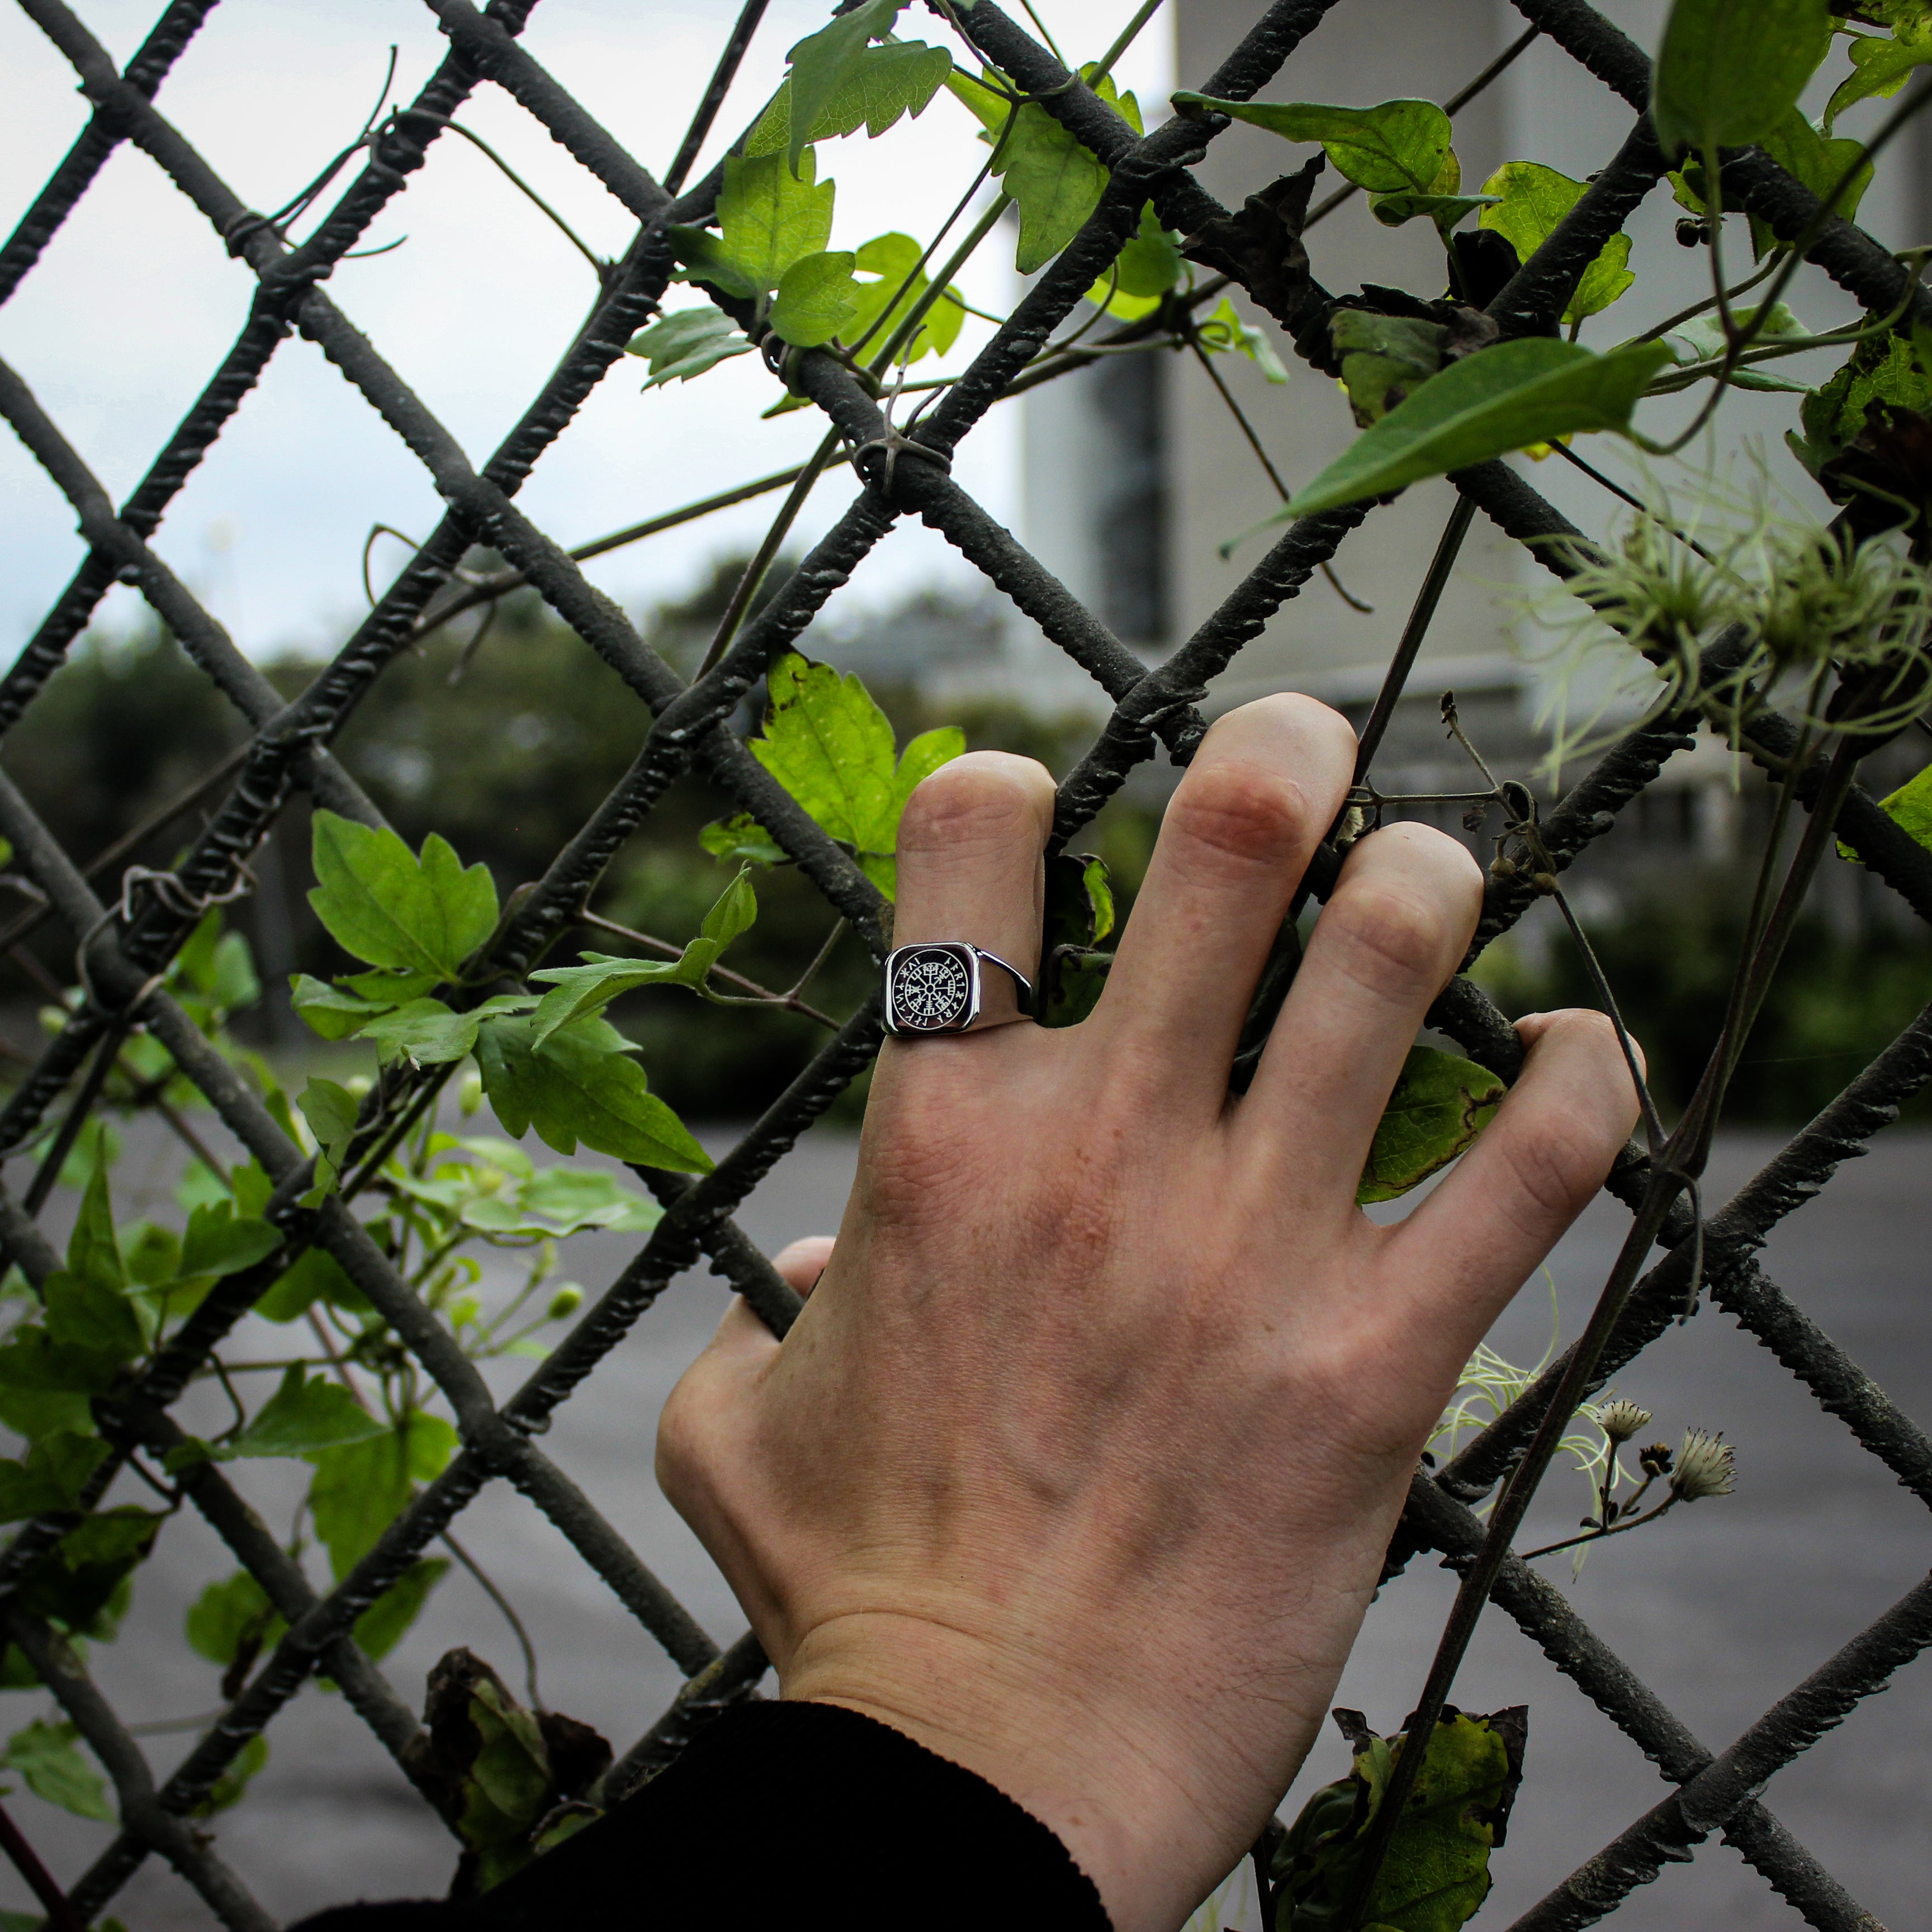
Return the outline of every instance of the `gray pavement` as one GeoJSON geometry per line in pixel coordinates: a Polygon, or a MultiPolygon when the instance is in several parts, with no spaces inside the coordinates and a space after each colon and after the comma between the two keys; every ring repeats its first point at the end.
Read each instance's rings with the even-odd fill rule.
{"type": "MultiPolygon", "coordinates": [[[[1546,1565],[1585,1616],[1708,1744],[1719,1748],[1926,1572],[1932,1539],[1923,1510],[1728,1318],[1708,1311],[1666,1336],[1622,1378],[1670,1439],[1689,1424],[1721,1429],[1738,1447],[1739,1489],[1597,1552],[1574,1585],[1562,1558],[1546,1565]]],[[[271,1730],[272,1759],[244,1806],[216,1822],[218,1846],[272,1912],[288,1918],[350,1897],[436,1894],[453,1863],[446,1835],[340,1700],[310,1688],[271,1730]]],[[[1915,1416],[1932,1423],[1932,1137],[1892,1135],[1783,1228],[1766,1255],[1768,1270],[1915,1416]]],[[[1474,1710],[1526,1701],[1532,1713],[1527,1778],[1481,1924],[1502,1927],[1666,1791],[1652,1767],[1497,1612],[1490,1612],[1466,1668],[1457,1700],[1474,1710]]],[[[1765,1800],[1893,1932],[1932,1928],[1922,1878],[1932,1834],[1932,1667],[1922,1664],[1772,1784],[1765,1800]]],[[[545,1444],[721,1642],[742,1627],[722,1582],[657,1495],[650,1468],[652,1424],[665,1393],[708,1333],[724,1301],[718,1283],[700,1274],[679,1284],[562,1414],[545,1444]]],[[[513,1492],[495,1490],[461,1519],[458,1534],[508,1592],[538,1640],[545,1700],[628,1744],[675,1688],[676,1676],[544,1520],[513,1492]]],[[[184,1513],[143,1571],[122,1640],[94,1654],[102,1683],[130,1720],[170,1720],[210,1708],[216,1675],[182,1640],[182,1610],[204,1581],[232,1568],[204,1527],[184,1513]]],[[[1386,1730],[1400,1724],[1420,1683],[1454,1579],[1425,1558],[1375,1605],[1337,1696],[1386,1730]]],[[[1802,1923],[1730,1850],[1714,1844],[1634,1898],[1615,1922],[1630,1932],[1784,1932],[1802,1923]]],[[[835,1226],[853,1167],[854,1141],[821,1131],[781,1166],[746,1205],[743,1224],[766,1246],[835,1226]]],[[[517,1681],[517,1653],[501,1617],[468,1577],[454,1571],[386,1669],[411,1699],[443,1649],[467,1643],[517,1681]]],[[[1558,1251],[1551,1270],[1564,1334],[1574,1334],[1625,1225],[1621,1210],[1599,1202],[1558,1251]]],[[[212,1918],[179,1880],[151,1865],[115,1908],[136,1932],[208,1927],[212,1918]]],[[[74,1876],[110,1834],[21,1793],[8,1804],[62,1878],[74,1876]]],[[[1550,1290],[1532,1282],[1491,1338],[1511,1360],[1534,1360],[1550,1338],[1550,1290]]],[[[286,1522],[302,1484],[296,1468],[236,1465],[272,1524],[286,1522]]],[[[596,1234],[570,1244],[568,1271],[595,1288],[620,1267],[630,1243],[596,1234]]],[[[1776,1142],[1756,1136],[1725,1142],[1708,1194],[1718,1203],[1776,1142]]],[[[1553,1539],[1582,1514],[1582,1484],[1556,1478],[1532,1531],[1553,1539]]],[[[1291,1799],[1346,1770],[1346,1747],[1324,1736],[1291,1799]]],[[[190,1742],[190,1734],[146,1740],[162,1772],[190,1742]]],[[[16,1729],[45,1701],[16,1694],[0,1717],[16,1729]]],[[[28,1902],[10,1871],[0,1874],[0,1906],[28,1902]]],[[[491,1372],[506,1390],[522,1365],[491,1372]]],[[[1252,1927],[1252,1906],[1223,1922],[1252,1927]]]]}

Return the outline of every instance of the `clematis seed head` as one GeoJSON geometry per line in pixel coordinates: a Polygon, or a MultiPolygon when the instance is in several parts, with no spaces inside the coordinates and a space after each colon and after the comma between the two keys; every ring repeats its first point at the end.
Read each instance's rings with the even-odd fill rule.
{"type": "Polygon", "coordinates": [[[1630,1441],[1652,1420],[1652,1412],[1628,1400],[1619,1400],[1606,1406],[1599,1418],[1599,1425],[1612,1443],[1622,1444],[1630,1441]]]}
{"type": "Polygon", "coordinates": [[[1680,1448],[1670,1484],[1674,1496],[1686,1502],[1732,1493],[1735,1488],[1734,1449],[1720,1437],[1694,1430],[1687,1431],[1680,1448]]]}

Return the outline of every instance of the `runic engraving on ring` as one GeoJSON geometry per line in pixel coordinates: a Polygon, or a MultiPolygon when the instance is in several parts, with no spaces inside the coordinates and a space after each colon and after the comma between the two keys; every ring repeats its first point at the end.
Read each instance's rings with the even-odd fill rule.
{"type": "Polygon", "coordinates": [[[958,1033],[970,1028],[981,1016],[984,986],[982,964],[997,966],[1013,981],[1019,1013],[1022,1016],[1030,1010],[1031,988],[1025,977],[996,955],[960,942],[942,941],[899,947],[889,955],[884,967],[884,1018],[887,1031],[899,1036],[958,1033]]]}

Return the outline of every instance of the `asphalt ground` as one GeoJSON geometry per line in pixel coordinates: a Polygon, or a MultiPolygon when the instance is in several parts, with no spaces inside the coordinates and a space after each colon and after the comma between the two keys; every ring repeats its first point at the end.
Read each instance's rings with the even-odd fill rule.
{"type": "MultiPolygon", "coordinates": [[[[1924,1510],[1753,1339],[1709,1310],[1657,1342],[1621,1379],[1621,1390],[1655,1412],[1652,1435],[1674,1440],[1687,1425],[1722,1430],[1738,1448],[1738,1488],[1598,1550],[1573,1582],[1565,1558],[1545,1562],[1582,1615],[1709,1746],[1719,1749],[1926,1573],[1932,1539],[1924,1510]]],[[[310,1687],[271,1728],[272,1758],[242,1807],[215,1821],[219,1848],[272,1912],[286,1918],[345,1898],[440,1894],[454,1862],[447,1835],[340,1699],[310,1687]]],[[[1768,1271],[1916,1418],[1932,1425],[1932,1137],[1892,1134],[1780,1228],[1764,1256],[1768,1271]]],[[[1493,1608],[1478,1636],[1455,1694],[1467,1709],[1529,1706],[1527,1775],[1480,1924],[1502,1928],[1666,1792],[1653,1767],[1493,1608]]],[[[1925,1876],[1932,1838],[1932,1664],[1920,1664],[1772,1782],[1764,1801],[1892,1932],[1932,1927],[1925,1876]]],[[[560,1415],[545,1445],[721,1642],[742,1628],[728,1591],[657,1493],[650,1471],[652,1423],[666,1392],[711,1330],[726,1296],[702,1273],[678,1283],[560,1415]]],[[[676,1689],[676,1674],[547,1522],[506,1486],[497,1486],[460,1519],[456,1533],[514,1601],[537,1640],[544,1700],[628,1745],[676,1689]]],[[[182,1640],[183,1611],[205,1582],[233,1568],[206,1528],[184,1511],[143,1570],[121,1640],[93,1654],[99,1679],[126,1720],[152,1724],[209,1711],[217,1675],[182,1640]]],[[[1380,1730],[1399,1726],[1420,1684],[1454,1579],[1424,1558],[1374,1605],[1335,1702],[1363,1708],[1380,1730]]],[[[1803,1922],[1731,1850],[1714,1843],[1634,1896],[1615,1922],[1627,1932],[1783,1932],[1803,1922]]],[[[1622,1209],[1600,1201],[1498,1325],[1492,1345],[1514,1362],[1539,1357],[1552,1333],[1575,1334],[1626,1224],[1622,1209]]],[[[746,1204],[742,1223],[766,1247],[835,1226],[854,1166],[851,1137],[812,1135],[746,1204]]],[[[454,1570],[386,1670],[411,1699],[443,1650],[465,1643],[520,1683],[519,1654],[500,1614],[466,1575],[454,1570]]],[[[172,1932],[214,1922],[182,1880],[151,1861],[113,1908],[134,1932],[172,1932]]],[[[75,1877],[110,1834],[20,1792],[8,1807],[63,1880],[75,1877]]],[[[272,1526],[290,1521],[306,1472],[295,1465],[234,1466],[272,1526]]],[[[631,1240],[592,1234],[567,1245],[568,1272],[595,1290],[622,1264],[631,1240]]],[[[1719,1148],[1708,1195],[1716,1204],[1773,1148],[1774,1137],[1732,1136],[1719,1148]]],[[[1586,1498],[1580,1479],[1553,1478],[1528,1533],[1548,1540],[1573,1528],[1586,1498]]],[[[124,1167],[130,1213],[140,1184],[164,1194],[169,1157],[137,1142],[124,1167]]],[[[1286,1807],[1347,1768],[1345,1744],[1324,1736],[1286,1807]]],[[[160,1773],[192,1742],[187,1732],[146,1738],[160,1773]]],[[[42,1711],[39,1694],[15,1694],[10,1730],[42,1711]]],[[[286,1347],[288,1332],[260,1325],[241,1348],[286,1347]]],[[[1223,1925],[1253,1927],[1254,1908],[1231,1895],[1223,1925]]],[[[1,1872],[0,1905],[26,1906],[25,1888],[1,1872]]],[[[524,1372],[514,1362],[490,1370],[502,1393],[524,1372]]]]}

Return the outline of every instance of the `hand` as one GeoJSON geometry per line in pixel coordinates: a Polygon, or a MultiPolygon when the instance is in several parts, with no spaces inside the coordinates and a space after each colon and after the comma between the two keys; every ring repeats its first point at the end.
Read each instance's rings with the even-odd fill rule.
{"type": "MultiPolygon", "coordinates": [[[[994,1783],[1054,1830],[1097,1886],[1118,1932],[1173,1928],[1237,1861],[1284,1793],[1318,1725],[1370,1598],[1418,1453],[1474,1346],[1598,1186],[1636,1116],[1634,1094],[1606,1022],[1579,1012],[1526,1019],[1523,1075],[1474,1148],[1405,1221],[1376,1226],[1353,1199],[1374,1127],[1426,1010],[1464,953],[1481,901],[1478,868],[1456,842],[1412,824],[1382,830],[1353,846],[1246,1096],[1230,1096],[1228,1073],[1253,986],[1304,866],[1345,797],[1354,746],[1345,721],[1311,700],[1284,695],[1244,706],[1215,724],[1178,789],[1099,1007],[1083,1024],[887,1041],[874,1078],[854,1190],[828,1265],[824,1244],[786,1256],[796,1280],[824,1277],[782,1348],[739,1305],[672,1395],[658,1434],[659,1479],[730,1581],[790,1696],[836,1702],[875,1717],[994,1783]]],[[[1034,970],[1053,784],[1031,760],[979,752],[944,766],[914,793],[900,832],[898,940],[963,939],[1034,970]]]]}

